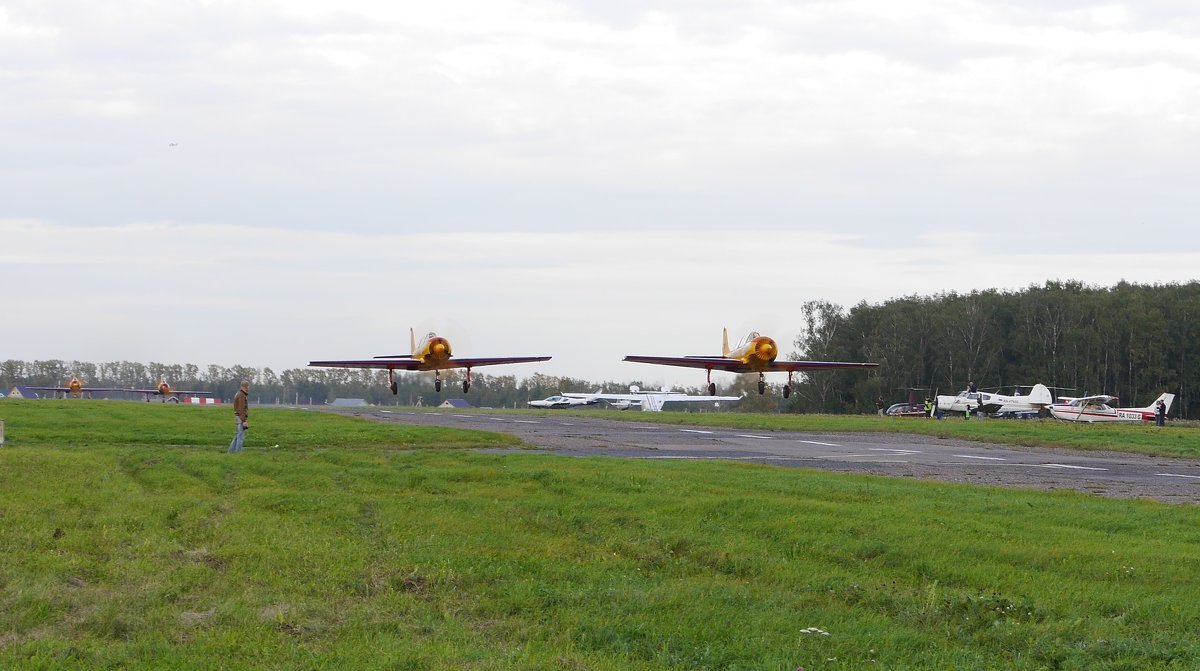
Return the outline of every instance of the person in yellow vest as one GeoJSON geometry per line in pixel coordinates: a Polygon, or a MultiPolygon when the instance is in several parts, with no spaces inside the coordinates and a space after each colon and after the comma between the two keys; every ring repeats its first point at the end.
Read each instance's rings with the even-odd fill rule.
{"type": "Polygon", "coordinates": [[[924,411],[927,418],[932,418],[934,405],[931,398],[927,397],[924,403],[924,411]]]}
{"type": "Polygon", "coordinates": [[[243,380],[238,391],[235,395],[233,401],[236,424],[235,435],[227,452],[230,454],[243,452],[245,432],[248,427],[248,391],[250,384],[248,380],[243,380]]]}

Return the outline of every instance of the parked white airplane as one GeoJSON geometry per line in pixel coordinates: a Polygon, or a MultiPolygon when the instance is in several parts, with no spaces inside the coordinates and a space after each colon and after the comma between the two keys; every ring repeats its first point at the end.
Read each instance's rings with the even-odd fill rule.
{"type": "Polygon", "coordinates": [[[580,397],[571,397],[560,395],[555,395],[545,399],[528,401],[527,406],[537,408],[562,408],[584,406],[598,403],[598,399],[592,398],[591,394],[580,397]]]}
{"type": "Polygon", "coordinates": [[[937,396],[937,409],[943,412],[974,412],[980,410],[989,414],[1000,412],[1037,412],[1042,408],[1052,405],[1054,401],[1048,387],[1040,383],[1033,386],[1029,395],[1007,395],[985,392],[964,390],[955,396],[941,395],[937,396]]]}
{"type": "Polygon", "coordinates": [[[1092,423],[1097,422],[1142,421],[1155,421],[1156,405],[1161,400],[1165,405],[1164,415],[1169,410],[1174,398],[1174,394],[1164,393],[1148,406],[1143,408],[1115,408],[1108,405],[1119,398],[1109,395],[1097,395],[1072,399],[1067,402],[1050,405],[1051,414],[1057,419],[1092,423]]]}
{"type": "Polygon", "coordinates": [[[613,407],[620,409],[627,409],[633,407],[639,407],[644,411],[659,412],[663,410],[663,405],[668,402],[712,402],[741,400],[743,396],[714,396],[706,395],[694,396],[667,390],[656,391],[642,390],[636,385],[630,387],[630,394],[580,393],[564,393],[563,395],[571,398],[601,400],[605,401],[613,407]]]}

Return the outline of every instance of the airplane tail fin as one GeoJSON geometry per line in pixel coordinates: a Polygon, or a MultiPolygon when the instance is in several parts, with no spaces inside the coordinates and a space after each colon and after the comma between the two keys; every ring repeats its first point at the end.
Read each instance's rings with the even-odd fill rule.
{"type": "Polygon", "coordinates": [[[1162,393],[1157,399],[1144,409],[1145,411],[1154,412],[1156,408],[1155,407],[1160,399],[1166,405],[1166,411],[1168,414],[1175,396],[1176,395],[1169,393],[1162,393]]]}
{"type": "Polygon", "coordinates": [[[728,357],[730,353],[729,341],[728,336],[728,332],[727,328],[723,328],[723,338],[722,357],[728,357]]]}
{"type": "Polygon", "coordinates": [[[1024,400],[1028,403],[1034,405],[1050,405],[1054,402],[1049,388],[1044,385],[1039,383],[1034,385],[1031,390],[1029,395],[1024,400]]]}
{"type": "Polygon", "coordinates": [[[414,329],[410,327],[410,351],[412,356],[415,357],[417,356],[417,347],[415,337],[415,333],[414,329]]]}

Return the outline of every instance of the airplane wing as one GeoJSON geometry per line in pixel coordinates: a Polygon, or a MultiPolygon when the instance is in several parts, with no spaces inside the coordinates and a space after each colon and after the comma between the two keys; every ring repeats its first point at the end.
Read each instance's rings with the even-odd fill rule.
{"type": "Polygon", "coordinates": [[[409,358],[373,358],[371,359],[310,361],[307,365],[311,367],[365,368],[371,368],[395,370],[419,370],[421,366],[420,360],[409,358]]]}
{"type": "MultiPolygon", "coordinates": [[[[71,393],[73,390],[69,387],[42,387],[32,386],[27,388],[37,391],[46,391],[66,393],[71,393]]],[[[120,388],[108,388],[86,387],[82,387],[77,390],[80,392],[118,392],[127,390],[120,388]]]]}
{"type": "Polygon", "coordinates": [[[813,361],[776,361],[771,363],[767,370],[772,371],[779,371],[802,372],[809,370],[848,369],[875,368],[879,366],[879,363],[861,362],[835,362],[813,361]]]}
{"type": "MultiPolygon", "coordinates": [[[[173,395],[206,396],[210,396],[214,393],[209,391],[185,390],[171,389],[169,393],[173,395]]],[[[145,389],[131,389],[115,389],[110,391],[119,391],[131,393],[152,394],[161,394],[159,388],[145,389]]]]}
{"type": "Polygon", "coordinates": [[[471,367],[532,362],[547,361],[552,358],[549,356],[538,356],[534,357],[491,357],[471,358],[455,357],[450,359],[448,363],[448,367],[471,367]]]}
{"type": "Polygon", "coordinates": [[[1078,397],[1070,401],[1070,405],[1084,405],[1092,401],[1096,401],[1107,404],[1120,399],[1118,397],[1109,395],[1092,395],[1094,396],[1078,397]]]}
{"type": "MultiPolygon", "coordinates": [[[[378,357],[370,359],[319,361],[310,361],[307,366],[314,367],[368,368],[396,370],[432,370],[433,366],[428,366],[419,360],[407,357],[401,358],[391,358],[378,357]]],[[[508,357],[472,358],[454,357],[436,367],[440,369],[465,368],[483,366],[543,361],[550,360],[549,356],[537,357],[508,357]]]]}
{"type": "Polygon", "coordinates": [[[667,357],[630,355],[625,357],[624,361],[732,372],[737,373],[764,371],[780,371],[801,372],[813,370],[859,368],[874,368],[880,364],[874,363],[852,362],[797,361],[774,361],[762,368],[756,368],[739,360],[722,357],[667,357]]]}
{"type": "Polygon", "coordinates": [[[626,401],[641,401],[651,398],[655,398],[665,401],[730,401],[741,400],[743,396],[711,396],[705,395],[693,396],[675,392],[644,392],[635,394],[631,393],[624,394],[616,393],[611,394],[603,393],[565,393],[561,395],[571,398],[583,398],[603,400],[626,401]]]}

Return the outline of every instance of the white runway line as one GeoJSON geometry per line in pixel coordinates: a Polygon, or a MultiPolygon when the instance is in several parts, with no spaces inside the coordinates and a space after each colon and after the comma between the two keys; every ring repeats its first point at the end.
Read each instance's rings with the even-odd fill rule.
{"type": "Polygon", "coordinates": [[[869,451],[883,452],[887,452],[898,456],[916,454],[920,454],[920,450],[914,450],[890,448],[868,448],[869,451]]]}
{"type": "Polygon", "coordinates": [[[1200,476],[1194,475],[1179,474],[1169,473],[1160,473],[1156,476],[1169,477],[1183,478],[1190,479],[1200,479],[1200,476]]]}
{"type": "Polygon", "coordinates": [[[735,434],[735,437],[764,440],[769,440],[772,438],[769,436],[762,436],[746,434],[735,434]]]}
{"type": "Polygon", "coordinates": [[[468,415],[458,414],[453,414],[452,417],[461,418],[470,418],[473,416],[468,415]]]}
{"type": "Polygon", "coordinates": [[[515,423],[530,424],[538,424],[542,423],[540,421],[528,420],[511,420],[515,423]]]}
{"type": "Polygon", "coordinates": [[[715,433],[712,431],[701,430],[685,429],[679,429],[680,432],[699,434],[705,434],[707,435],[715,433]]]}
{"type": "Polygon", "coordinates": [[[1006,461],[1005,458],[996,457],[992,457],[969,455],[951,455],[957,458],[976,459],[980,460],[1001,461],[1006,461]]]}
{"type": "Polygon", "coordinates": [[[841,446],[838,444],[824,442],[804,440],[799,440],[797,442],[822,446],[837,447],[841,446]]]}
{"type": "Polygon", "coordinates": [[[1030,464],[1033,466],[1045,468],[1070,469],[1080,470],[1101,471],[1108,471],[1109,469],[1105,468],[1091,467],[1072,465],[1050,463],[1046,464],[1030,464]]]}

